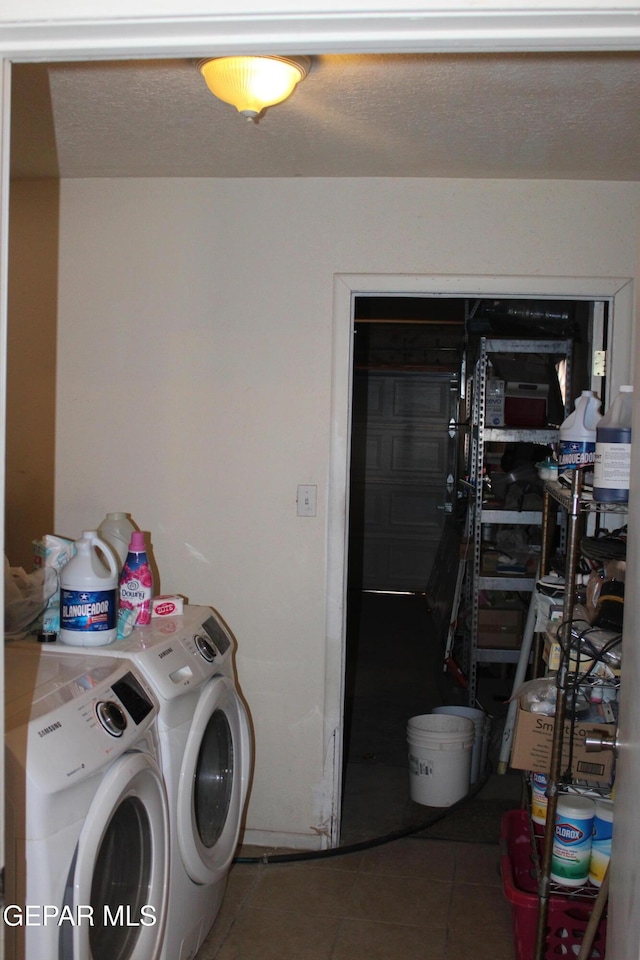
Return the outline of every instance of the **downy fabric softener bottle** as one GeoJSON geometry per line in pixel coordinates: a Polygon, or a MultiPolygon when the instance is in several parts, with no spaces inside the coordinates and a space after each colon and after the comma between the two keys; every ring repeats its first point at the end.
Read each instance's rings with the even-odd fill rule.
{"type": "Polygon", "coordinates": [[[128,553],[120,575],[119,584],[120,609],[137,610],[136,625],[142,625],[150,623],[153,591],[153,576],[148,560],[143,532],[135,530],[131,533],[128,553]]]}

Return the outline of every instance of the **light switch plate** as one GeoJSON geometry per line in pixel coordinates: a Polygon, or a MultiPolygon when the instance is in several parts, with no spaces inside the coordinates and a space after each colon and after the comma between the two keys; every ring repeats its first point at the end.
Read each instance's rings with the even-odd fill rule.
{"type": "Polygon", "coordinates": [[[317,510],[317,485],[299,485],[297,489],[297,515],[301,517],[312,517],[316,516],[317,510]]]}

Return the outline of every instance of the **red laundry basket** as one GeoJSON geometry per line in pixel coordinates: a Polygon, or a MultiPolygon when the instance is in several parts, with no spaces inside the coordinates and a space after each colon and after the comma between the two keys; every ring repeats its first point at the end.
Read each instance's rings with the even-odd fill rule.
{"type": "MultiPolygon", "coordinates": [[[[533,960],[536,939],[538,916],[538,892],[531,843],[531,836],[527,811],[518,809],[507,811],[503,816],[501,823],[501,871],[504,894],[512,906],[512,923],[516,960],[533,960]]],[[[550,893],[549,900],[545,960],[555,960],[562,957],[572,958],[578,955],[595,900],[579,893],[550,893]]],[[[606,932],[606,915],[599,922],[589,960],[602,960],[605,956],[606,932]]]]}

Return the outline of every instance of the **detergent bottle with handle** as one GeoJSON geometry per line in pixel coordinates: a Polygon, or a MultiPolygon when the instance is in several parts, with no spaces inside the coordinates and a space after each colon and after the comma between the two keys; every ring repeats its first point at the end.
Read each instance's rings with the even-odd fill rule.
{"type": "Polygon", "coordinates": [[[601,418],[600,409],[600,401],[591,390],[583,390],[575,402],[575,408],[560,426],[558,460],[560,471],[579,468],[593,468],[595,457],[596,433],[597,426],[601,418]]]}
{"type": "Polygon", "coordinates": [[[62,569],[60,575],[60,621],[59,640],[63,643],[76,646],[90,646],[107,645],[115,640],[117,635],[118,565],[112,549],[98,535],[97,530],[83,531],[82,537],[75,542],[75,554],[62,569]]]}
{"type": "Polygon", "coordinates": [[[123,512],[109,512],[106,516],[98,528],[98,532],[101,538],[107,542],[115,550],[119,560],[119,569],[122,569],[127,556],[131,534],[135,529],[127,514],[123,512]]]}
{"type": "Polygon", "coordinates": [[[595,451],[593,497],[597,502],[628,503],[631,457],[633,389],[630,385],[621,385],[615,399],[597,425],[595,451]]]}

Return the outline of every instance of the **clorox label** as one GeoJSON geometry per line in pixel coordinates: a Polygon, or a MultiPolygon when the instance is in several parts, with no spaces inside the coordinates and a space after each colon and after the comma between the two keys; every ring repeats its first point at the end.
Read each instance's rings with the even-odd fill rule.
{"type": "Polygon", "coordinates": [[[583,831],[571,824],[565,823],[558,823],[556,826],[556,836],[564,842],[568,844],[581,842],[585,835],[583,831]]]}
{"type": "Polygon", "coordinates": [[[61,629],[78,631],[90,633],[112,630],[116,624],[116,590],[92,591],[75,591],[62,588],[61,593],[60,624],[61,629]]]}

